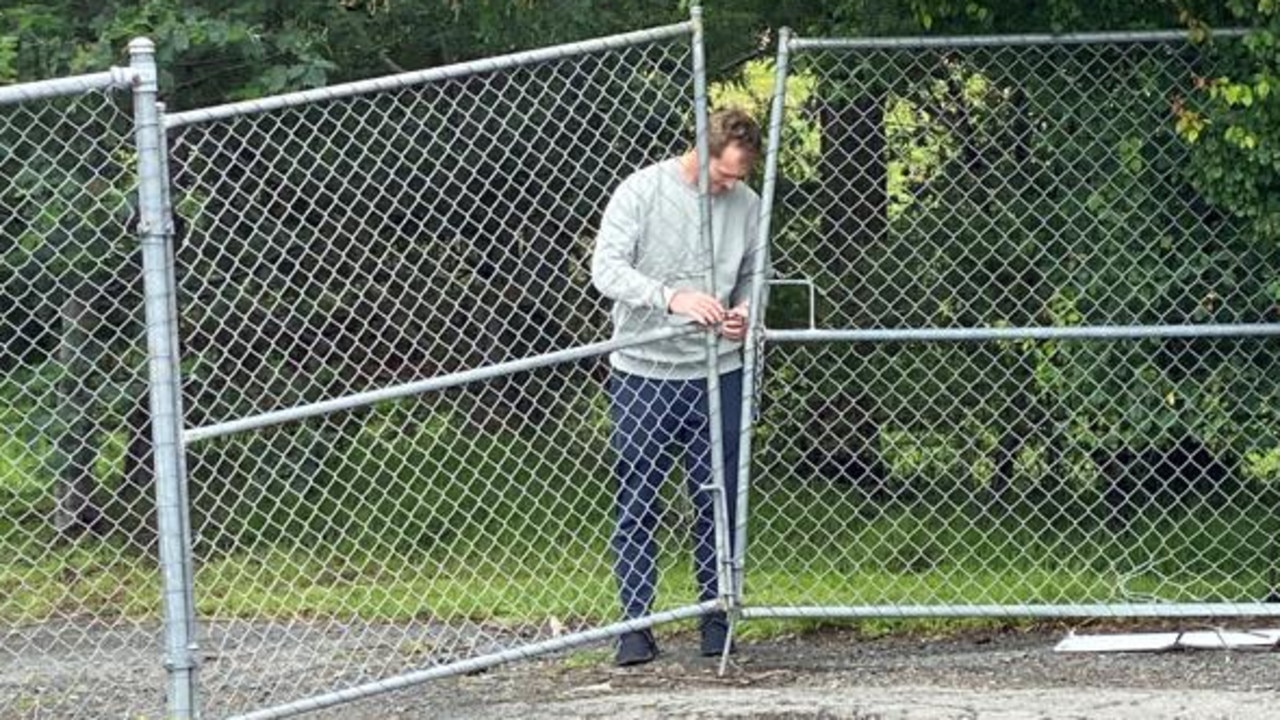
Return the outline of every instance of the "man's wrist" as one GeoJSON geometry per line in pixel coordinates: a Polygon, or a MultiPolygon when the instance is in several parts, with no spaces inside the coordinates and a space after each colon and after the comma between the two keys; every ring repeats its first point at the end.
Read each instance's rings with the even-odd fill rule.
{"type": "Polygon", "coordinates": [[[662,286],[660,291],[663,301],[663,310],[669,314],[671,311],[671,304],[676,294],[676,290],[666,286],[662,286]]]}

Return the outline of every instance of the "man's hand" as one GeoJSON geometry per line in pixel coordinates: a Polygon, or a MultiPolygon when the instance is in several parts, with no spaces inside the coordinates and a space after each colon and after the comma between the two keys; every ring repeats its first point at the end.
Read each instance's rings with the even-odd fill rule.
{"type": "Polygon", "coordinates": [[[748,306],[745,302],[728,311],[720,327],[720,335],[731,341],[741,341],[745,339],[747,332],[748,316],[748,306]]]}
{"type": "Polygon", "coordinates": [[[726,313],[723,307],[717,299],[707,294],[690,290],[677,290],[672,297],[668,309],[672,313],[692,317],[698,324],[709,327],[722,322],[725,318],[726,313]]]}

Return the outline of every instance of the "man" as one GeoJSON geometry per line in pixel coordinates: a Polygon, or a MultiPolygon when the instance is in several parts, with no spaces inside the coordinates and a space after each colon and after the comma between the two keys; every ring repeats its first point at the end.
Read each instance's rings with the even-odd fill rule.
{"type": "MultiPolygon", "coordinates": [[[[613,302],[611,313],[616,338],[692,320],[718,336],[725,475],[730,534],[736,502],[738,444],[742,386],[742,341],[745,337],[749,286],[757,252],[764,252],[757,239],[759,196],[743,183],[760,152],[760,129],[751,117],[740,110],[724,110],[709,117],[708,133],[715,295],[706,292],[707,257],[699,236],[698,158],[696,149],[637,171],[621,182],[605,210],[592,261],[593,285],[613,302]]],[[[649,614],[657,585],[657,549],[653,535],[659,523],[659,491],[679,452],[683,451],[684,473],[694,514],[693,537],[694,570],[701,602],[718,597],[712,476],[705,335],[698,333],[612,353],[609,386],[615,464],[617,525],[611,541],[622,609],[628,620],[649,614]]],[[[659,651],[651,631],[626,632],[618,641],[616,664],[631,665],[652,661],[659,651]]],[[[728,627],[724,613],[711,613],[700,621],[702,655],[718,655],[725,649],[728,627]]]]}

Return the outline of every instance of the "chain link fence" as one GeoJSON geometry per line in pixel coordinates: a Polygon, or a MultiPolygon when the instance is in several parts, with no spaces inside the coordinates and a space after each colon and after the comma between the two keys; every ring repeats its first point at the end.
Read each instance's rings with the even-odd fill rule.
{"type": "MultiPolygon", "coordinates": [[[[0,693],[0,716],[100,717],[105,695],[122,695],[130,716],[283,717],[699,614],[745,599],[744,616],[1269,614],[1275,611],[1279,461],[1275,283],[1280,263],[1196,193],[1170,108],[1213,72],[1211,56],[1176,34],[867,41],[782,40],[778,66],[788,92],[775,98],[762,219],[776,275],[766,327],[754,323],[744,378],[743,445],[735,563],[719,507],[714,571],[704,544],[696,573],[689,573],[688,528],[709,525],[707,473],[653,447],[638,453],[675,475],[644,508],[660,508],[657,603],[646,617],[619,624],[613,476],[622,448],[611,444],[606,354],[705,340],[677,325],[638,338],[608,339],[607,303],[591,287],[591,253],[605,203],[624,176],[685,149],[706,101],[697,17],[690,23],[287,96],[163,116],[130,113],[113,88],[135,84],[139,107],[154,108],[154,74],[122,71],[0,90],[0,280],[10,301],[0,322],[0,411],[7,430],[0,459],[0,657],[36,677],[54,665],[77,666],[74,683],[0,693]]],[[[656,197],[677,234],[707,220],[688,197],[656,197]]],[[[622,407],[636,423],[663,397],[638,396],[622,407]]]]}
{"type": "MultiPolygon", "coordinates": [[[[606,339],[606,305],[590,287],[590,254],[604,204],[623,176],[684,149],[705,106],[700,27],[694,22],[334,88],[164,117],[155,103],[155,67],[4,89],[0,103],[18,102],[0,125],[6,174],[2,277],[8,297],[4,354],[4,541],[17,552],[3,564],[5,650],[48,680],[17,679],[18,695],[3,710],[34,717],[206,715],[285,716],[705,612],[717,567],[700,567],[700,590],[673,552],[662,558],[659,602],[642,617],[621,622],[609,542],[615,523],[604,356],[648,343],[705,344],[678,325],[636,338],[606,339]],[[132,125],[123,104],[105,90],[131,84],[144,100],[132,125]]],[[[664,489],[661,500],[673,505],[658,534],[682,536],[705,496],[664,489]]],[[[704,234],[698,203],[682,196],[671,223],[704,234]]]]}
{"type": "Polygon", "coordinates": [[[876,40],[792,40],[780,56],[789,92],[775,164],[774,265],[792,283],[774,288],[754,472],[747,601],[756,614],[1149,614],[1267,612],[1279,580],[1276,367],[1280,349],[1274,337],[1276,258],[1196,193],[1188,168],[1189,145],[1176,131],[1174,110],[1214,68],[1210,54],[1177,32],[1094,36],[876,40]]]}
{"type": "Polygon", "coordinates": [[[130,71],[119,68],[93,75],[0,88],[0,292],[6,300],[0,322],[0,474],[0,659],[16,676],[41,678],[53,668],[77,667],[69,682],[41,682],[0,689],[0,717],[94,717],[94,697],[142,685],[152,690],[136,704],[137,711],[159,715],[164,707],[163,669],[155,659],[160,651],[160,577],[154,562],[155,532],[145,509],[152,476],[141,250],[137,237],[136,154],[128,89],[134,80],[130,71]],[[125,667],[104,665],[107,658],[126,658],[125,667]]]}
{"type": "MultiPolygon", "coordinates": [[[[200,672],[206,712],[219,716],[326,691],[386,689],[375,681],[411,671],[420,674],[558,639],[620,619],[608,540],[614,523],[604,362],[608,306],[590,286],[591,250],[608,195],[631,171],[682,151],[693,134],[693,25],[688,24],[168,117],[177,251],[196,593],[207,659],[200,672]]],[[[658,611],[696,604],[687,571],[668,574],[658,611]]]]}

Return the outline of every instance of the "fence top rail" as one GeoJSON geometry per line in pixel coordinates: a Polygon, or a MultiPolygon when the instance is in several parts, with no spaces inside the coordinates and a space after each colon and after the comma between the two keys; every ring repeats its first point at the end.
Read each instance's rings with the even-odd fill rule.
{"type": "MultiPolygon", "coordinates": [[[[1092,45],[1130,43],[1154,43],[1188,41],[1192,38],[1188,30],[1096,32],[1059,34],[1029,34],[876,37],[854,38],[806,38],[793,36],[787,47],[792,52],[811,50],[849,51],[869,50],[994,47],[1017,46],[1092,45]]],[[[1241,38],[1250,31],[1246,28],[1224,28],[1211,31],[1208,38],[1241,38]]]]}
{"type": "Polygon", "coordinates": [[[675,24],[481,59],[308,90],[170,114],[164,118],[165,129],[171,129],[186,125],[298,106],[313,102],[332,100],[408,87],[595,53],[668,40],[693,33],[693,20],[675,24]]]}
{"type": "Polygon", "coordinates": [[[4,86],[0,87],[0,106],[53,98],[85,94],[90,92],[126,88],[131,87],[137,79],[137,73],[128,67],[113,67],[106,71],[90,74],[4,86]]]}

